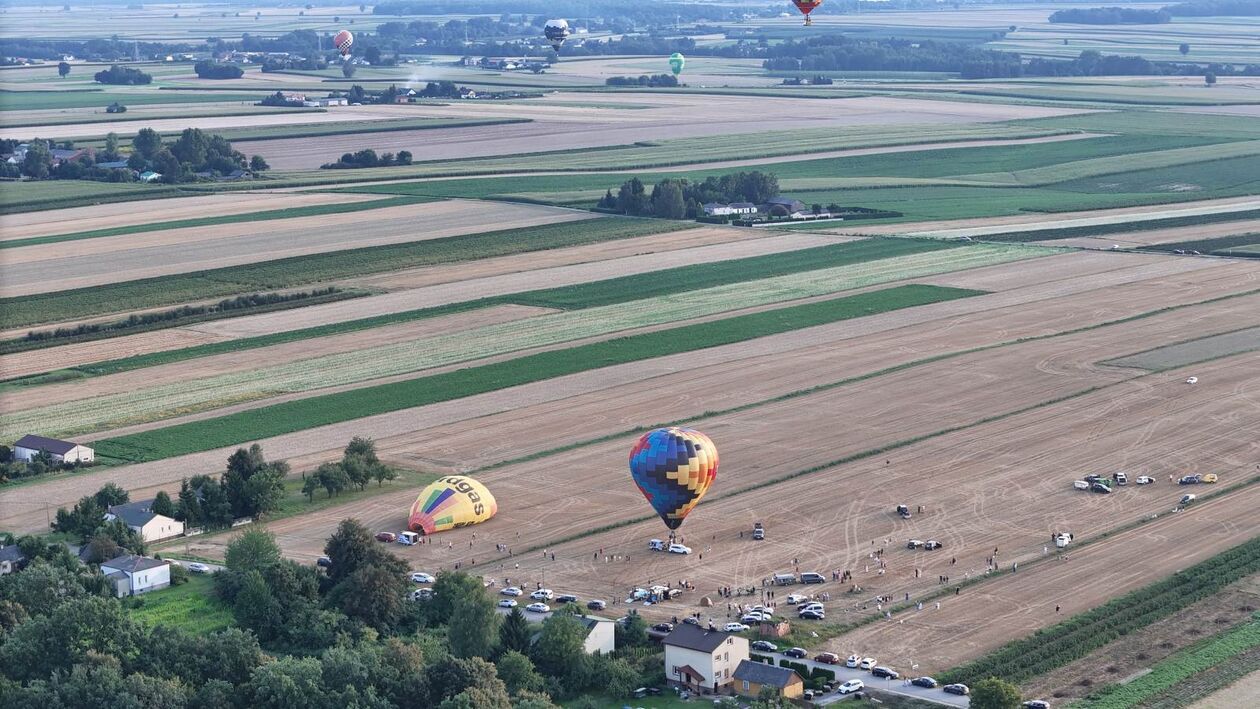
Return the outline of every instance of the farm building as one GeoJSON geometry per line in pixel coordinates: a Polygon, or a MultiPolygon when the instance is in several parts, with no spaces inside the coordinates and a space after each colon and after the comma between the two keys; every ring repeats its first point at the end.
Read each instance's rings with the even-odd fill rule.
{"type": "Polygon", "coordinates": [[[24,567],[28,560],[24,553],[15,545],[0,545],[0,576],[15,572],[24,567]]]}
{"type": "Polygon", "coordinates": [[[785,699],[796,699],[802,697],[804,690],[802,678],[793,670],[749,660],[740,662],[734,674],[736,692],[742,696],[758,698],[763,687],[772,687],[779,697],[785,699]]]}
{"type": "Polygon", "coordinates": [[[110,506],[105,516],[106,521],[120,519],[131,529],[141,536],[146,543],[178,536],[184,534],[184,523],[151,511],[152,499],[119,505],[110,506]]]}
{"type": "Polygon", "coordinates": [[[25,435],[14,444],[14,456],[16,460],[29,461],[42,451],[46,451],[56,463],[88,463],[94,461],[94,452],[91,448],[70,442],[34,435],[25,435]]]}
{"type": "Polygon", "coordinates": [[[136,555],[126,555],[102,563],[100,569],[113,588],[117,597],[140,594],[168,587],[170,583],[170,567],[169,562],[136,555]]]}
{"type": "Polygon", "coordinates": [[[716,692],[734,682],[734,669],[743,661],[749,659],[749,643],[747,639],[733,634],[684,623],[679,625],[662,640],[665,651],[665,669],[667,678],[671,685],[697,692],[716,692]]]}

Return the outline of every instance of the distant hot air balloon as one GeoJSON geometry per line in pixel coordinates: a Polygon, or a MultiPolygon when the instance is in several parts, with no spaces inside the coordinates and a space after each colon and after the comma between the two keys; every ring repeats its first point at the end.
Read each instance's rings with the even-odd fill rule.
{"type": "Polygon", "coordinates": [[[348,56],[350,53],[350,48],[353,43],[353,34],[346,30],[341,30],[335,35],[333,40],[334,44],[340,52],[342,56],[348,56]]]}
{"type": "Polygon", "coordinates": [[[678,76],[682,71],[685,66],[685,57],[680,53],[676,52],[671,54],[668,61],[674,76],[678,76]]]}
{"type": "Polygon", "coordinates": [[[558,52],[570,34],[570,29],[566,19],[553,19],[547,21],[544,27],[544,34],[547,40],[557,52],[558,52]]]}
{"type": "Polygon", "coordinates": [[[793,3],[801,13],[805,15],[804,25],[808,26],[812,25],[812,21],[809,15],[815,8],[822,4],[823,0],[793,0],[793,3]]]}
{"type": "Polygon", "coordinates": [[[718,469],[718,454],[715,446],[705,434],[686,428],[671,427],[656,429],[644,434],[630,452],[629,464],[634,481],[657,513],[671,530],[677,529],[713,483],[718,469]]]}
{"type": "Polygon", "coordinates": [[[497,513],[497,502],[485,486],[473,479],[462,476],[453,475],[440,478],[422,490],[411,508],[408,523],[409,530],[427,535],[487,521],[497,513]]]}

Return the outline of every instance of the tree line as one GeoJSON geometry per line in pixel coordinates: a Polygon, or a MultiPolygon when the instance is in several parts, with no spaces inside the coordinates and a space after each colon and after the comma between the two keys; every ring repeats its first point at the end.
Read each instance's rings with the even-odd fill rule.
{"type": "Polygon", "coordinates": [[[1075,8],[1059,10],[1051,14],[1047,20],[1051,23],[1090,24],[1094,25],[1145,24],[1162,24],[1170,22],[1172,16],[1165,10],[1148,10],[1118,7],[1099,7],[1097,8],[1075,8]]]}
{"type": "Polygon", "coordinates": [[[351,169],[408,165],[412,164],[412,155],[410,151],[401,150],[396,154],[389,152],[385,152],[378,155],[374,149],[365,149],[352,153],[344,153],[337,162],[322,164],[320,169],[351,169]]]}
{"type": "Polygon", "coordinates": [[[671,74],[662,74],[653,75],[641,75],[637,77],[629,76],[620,76],[610,77],[606,79],[606,85],[615,86],[658,87],[675,87],[679,85],[677,77],[671,74]]]}
{"type": "Polygon", "coordinates": [[[1260,16],[1260,0],[1189,0],[1191,1],[1167,6],[1162,9],[1174,16],[1192,17],[1207,16],[1260,16]]]}
{"type": "Polygon", "coordinates": [[[772,174],[751,171],[727,174],[719,177],[711,176],[698,183],[682,178],[668,178],[656,183],[649,194],[643,182],[636,177],[623,183],[615,196],[609,189],[597,205],[601,209],[634,216],[652,216],[672,219],[695,218],[703,214],[702,204],[709,202],[744,202],[759,204],[780,195],[777,177],[772,174]]]}
{"type": "Polygon", "coordinates": [[[152,75],[139,70],[114,64],[108,69],[98,72],[94,74],[94,81],[98,83],[117,85],[146,85],[152,83],[152,75]]]}

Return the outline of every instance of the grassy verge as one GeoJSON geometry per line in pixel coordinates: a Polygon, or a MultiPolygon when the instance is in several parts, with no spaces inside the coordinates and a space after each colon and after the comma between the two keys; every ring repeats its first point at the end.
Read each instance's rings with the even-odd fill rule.
{"type": "MultiPolygon", "coordinates": [[[[518,118],[412,118],[406,119],[343,123],[296,124],[237,128],[218,129],[213,132],[234,143],[295,138],[347,135],[369,135],[378,133],[511,124],[532,122],[532,119],[518,118]]],[[[75,139],[75,145],[82,147],[103,147],[105,135],[75,139]]],[[[162,132],[163,137],[177,138],[180,131],[162,132]]],[[[121,132],[120,137],[124,140],[130,140],[135,134],[121,132]]]]}
{"type": "Polygon", "coordinates": [[[214,596],[212,579],[207,575],[192,575],[187,583],[140,596],[134,603],[139,603],[140,607],[129,607],[128,612],[133,619],[149,627],[161,626],[176,627],[189,633],[203,634],[225,629],[234,625],[232,610],[214,596]]]}
{"type": "Polygon", "coordinates": [[[354,249],[174,275],[0,300],[0,328],[17,328],[45,322],[60,322],[109,313],[159,307],[268,289],[277,289],[384,272],[616,240],[690,228],[696,225],[659,220],[606,218],[515,229],[485,232],[399,244],[354,249]]]}
{"type": "Polygon", "coordinates": [[[1053,626],[1038,631],[1031,636],[1011,642],[967,664],[950,670],[938,678],[945,682],[973,683],[990,676],[997,676],[1008,681],[1019,683],[1083,657],[1121,636],[1133,632],[1213,594],[1231,583],[1260,570],[1260,536],[1164,579],[1053,626]]]}
{"type": "MultiPolygon", "coordinates": [[[[1010,242],[1016,243],[1086,237],[1092,237],[1151,230],[1222,223],[1260,218],[1260,210],[1246,210],[1142,220],[1116,223],[1010,232],[975,237],[985,241],[1010,242]]],[[[1260,235],[1252,234],[1249,241],[1244,239],[1235,244],[1226,241],[1240,239],[1236,236],[1192,242],[1151,246],[1143,248],[1164,251],[1192,248],[1208,251],[1215,250],[1211,247],[1204,249],[1194,245],[1187,248],[1186,244],[1203,244],[1208,247],[1211,242],[1221,241],[1225,245],[1240,245],[1260,242],[1260,235]]]]}
{"type": "Polygon", "coordinates": [[[1084,709],[1128,709],[1136,706],[1161,709],[1185,706],[1253,671],[1260,670],[1260,616],[1256,616],[1249,623],[1206,640],[1171,656],[1154,666],[1151,672],[1125,685],[1111,685],[1072,705],[1084,709]]]}
{"type": "Polygon", "coordinates": [[[137,462],[191,453],[378,414],[439,402],[624,363],[709,348],[828,323],[925,304],[978,295],[978,291],[919,285],[909,285],[835,299],[618,338],[400,382],[320,396],[96,442],[99,454],[137,462]]]}
{"type": "Polygon", "coordinates": [[[55,235],[0,241],[0,249],[5,249],[94,238],[127,235],[183,228],[211,226],[233,223],[269,221],[274,220],[357,212],[435,201],[436,198],[417,196],[387,198],[377,200],[307,206],[228,215],[167,221],[55,235]]]}

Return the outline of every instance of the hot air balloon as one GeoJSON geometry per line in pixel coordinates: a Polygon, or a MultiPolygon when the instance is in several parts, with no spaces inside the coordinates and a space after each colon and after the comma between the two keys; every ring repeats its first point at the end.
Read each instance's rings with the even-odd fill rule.
{"type": "Polygon", "coordinates": [[[497,513],[497,502],[485,486],[471,478],[454,475],[440,478],[422,490],[409,512],[408,529],[427,535],[480,523],[489,520],[497,513]]]}
{"type": "Polygon", "coordinates": [[[685,57],[680,53],[676,52],[671,54],[668,61],[674,76],[678,76],[682,71],[685,66],[685,57]]]}
{"type": "Polygon", "coordinates": [[[808,26],[812,25],[812,21],[809,15],[815,8],[822,4],[823,0],[793,0],[793,3],[801,13],[805,15],[804,25],[808,26]]]}
{"type": "Polygon", "coordinates": [[[544,27],[544,34],[547,40],[557,52],[558,52],[570,34],[570,29],[566,20],[562,19],[553,19],[547,21],[544,27]]]}
{"type": "Polygon", "coordinates": [[[334,44],[340,52],[343,57],[350,55],[350,48],[353,43],[353,34],[346,30],[341,30],[334,36],[333,40],[334,44]]]}
{"type": "Polygon", "coordinates": [[[657,513],[671,530],[677,529],[713,483],[718,469],[718,453],[712,441],[703,433],[689,428],[668,427],[656,429],[643,435],[631,450],[629,464],[634,481],[657,513]]]}

